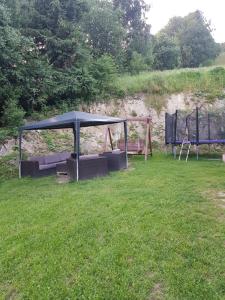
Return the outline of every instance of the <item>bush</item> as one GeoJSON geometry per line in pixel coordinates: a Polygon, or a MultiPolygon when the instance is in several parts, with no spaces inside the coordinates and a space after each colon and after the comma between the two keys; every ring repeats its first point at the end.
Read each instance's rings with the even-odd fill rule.
{"type": "Polygon", "coordinates": [[[16,159],[15,154],[12,154],[7,156],[1,157],[0,158],[0,167],[1,165],[0,172],[0,180],[6,180],[10,178],[12,178],[16,176],[18,172],[18,169],[16,165],[16,159]]]}
{"type": "Polygon", "coordinates": [[[7,126],[8,128],[8,134],[16,137],[18,134],[18,127],[22,125],[23,124],[23,120],[25,113],[23,109],[19,107],[16,100],[10,100],[12,101],[8,101],[4,108],[3,113],[2,120],[3,126],[7,126]]]}
{"type": "Polygon", "coordinates": [[[143,56],[140,54],[136,52],[133,52],[132,55],[129,65],[129,70],[132,75],[137,74],[138,74],[142,71],[147,70],[148,67],[143,56]]]}
{"type": "Polygon", "coordinates": [[[113,82],[116,78],[118,74],[118,72],[116,64],[114,60],[111,56],[107,55],[103,55],[94,62],[91,67],[91,72],[93,77],[96,81],[96,86],[100,94],[107,94],[112,90],[113,82]]]}
{"type": "Polygon", "coordinates": [[[179,66],[180,54],[179,49],[175,42],[169,37],[165,34],[160,33],[157,37],[153,50],[154,60],[154,65],[153,63],[154,68],[160,70],[173,69],[179,66]]]}

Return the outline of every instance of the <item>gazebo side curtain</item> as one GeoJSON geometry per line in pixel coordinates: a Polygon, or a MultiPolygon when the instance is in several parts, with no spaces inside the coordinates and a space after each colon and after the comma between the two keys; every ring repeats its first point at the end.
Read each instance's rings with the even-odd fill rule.
{"type": "MultiPolygon", "coordinates": [[[[74,138],[74,151],[76,154],[76,173],[77,181],[79,181],[79,167],[80,149],[80,128],[81,128],[79,119],[74,122],[73,130],[74,138]]],[[[22,137],[23,131],[21,130],[19,130],[19,178],[21,178],[21,169],[22,151],[22,137]]],[[[128,168],[128,161],[127,148],[128,132],[127,125],[127,121],[124,121],[124,137],[125,143],[126,161],[126,168],[128,168]]]]}
{"type": "Polygon", "coordinates": [[[73,125],[75,125],[76,139],[75,143],[76,145],[76,150],[75,148],[76,156],[76,176],[78,182],[79,180],[79,166],[80,150],[80,123],[79,121],[75,121],[77,122],[73,125]]]}

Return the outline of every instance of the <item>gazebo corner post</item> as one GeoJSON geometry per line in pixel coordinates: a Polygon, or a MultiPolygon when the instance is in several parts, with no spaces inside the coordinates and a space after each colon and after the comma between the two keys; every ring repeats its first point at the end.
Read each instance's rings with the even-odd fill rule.
{"type": "Polygon", "coordinates": [[[79,180],[79,167],[80,151],[80,121],[76,120],[75,126],[76,136],[76,177],[78,183],[79,180]]]}
{"type": "Polygon", "coordinates": [[[23,130],[21,129],[19,129],[19,178],[23,177],[22,176],[21,168],[22,154],[22,136],[23,130]]]}
{"type": "Polygon", "coordinates": [[[127,125],[127,121],[124,121],[124,135],[125,147],[126,163],[126,168],[128,168],[128,132],[127,125]]]}

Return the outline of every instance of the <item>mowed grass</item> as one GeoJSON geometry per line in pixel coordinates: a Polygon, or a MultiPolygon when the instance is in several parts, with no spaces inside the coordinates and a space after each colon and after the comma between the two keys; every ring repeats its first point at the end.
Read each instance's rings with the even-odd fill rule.
{"type": "Polygon", "coordinates": [[[225,190],[225,166],[222,162],[212,161],[199,161],[191,160],[187,163],[175,161],[169,156],[156,155],[146,163],[140,158],[133,158],[128,171],[116,172],[105,178],[77,183],[57,184],[54,177],[38,179],[11,179],[0,182],[0,294],[2,299],[211,299],[225,299],[225,211],[224,202],[216,194],[225,190]]]}

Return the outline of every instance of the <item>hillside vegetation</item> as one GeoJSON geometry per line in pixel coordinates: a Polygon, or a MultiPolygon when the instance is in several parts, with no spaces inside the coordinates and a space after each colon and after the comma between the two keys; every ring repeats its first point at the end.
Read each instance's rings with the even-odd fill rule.
{"type": "Polygon", "coordinates": [[[115,90],[125,95],[132,95],[136,93],[140,93],[157,94],[162,95],[175,93],[180,92],[188,92],[193,93],[197,96],[201,98],[205,98],[212,101],[218,98],[224,97],[225,79],[225,69],[222,67],[218,67],[214,68],[208,68],[186,69],[182,69],[167,71],[159,72],[146,72],[133,76],[128,75],[120,77],[117,81],[115,85],[115,90]]]}
{"type": "MultiPolygon", "coordinates": [[[[143,71],[163,70],[188,67],[198,67],[215,58],[223,49],[213,39],[209,22],[200,11],[193,12],[184,17],[173,18],[159,34],[152,36],[150,30],[151,26],[147,22],[146,14],[150,8],[143,0],[56,0],[20,0],[8,1],[0,0],[0,127],[7,127],[8,135],[17,135],[16,128],[35,113],[40,114],[57,109],[66,110],[73,108],[78,108],[81,103],[87,105],[96,101],[126,94],[126,85],[113,85],[117,78],[127,74],[136,75],[143,71]]],[[[164,78],[155,79],[155,74],[151,83],[145,87],[154,93],[170,91],[164,82],[164,78]]],[[[171,91],[179,89],[175,86],[171,91]]],[[[191,82],[184,85],[192,85],[191,82]]]]}
{"type": "MultiPolygon", "coordinates": [[[[225,68],[221,67],[204,67],[206,68],[186,69],[182,69],[162,71],[143,72],[136,75],[122,75],[113,81],[110,86],[111,94],[97,101],[108,101],[109,98],[121,98],[134,95],[138,93],[144,93],[150,96],[159,96],[170,95],[170,94],[183,92],[192,94],[196,101],[203,100],[213,103],[217,99],[224,99],[225,95],[225,68]]],[[[9,116],[11,127],[0,128],[0,142],[4,142],[7,138],[11,138],[13,135],[17,136],[17,130],[15,126],[17,123],[20,115],[15,107],[9,105],[7,112],[9,116]]],[[[45,118],[68,111],[69,110],[78,109],[74,103],[69,104],[57,107],[47,107],[43,110],[39,112],[33,112],[29,119],[38,120],[45,118]]]]}
{"type": "Polygon", "coordinates": [[[221,66],[225,66],[225,52],[224,52],[220,53],[220,54],[215,60],[213,64],[216,65],[221,66]]]}

